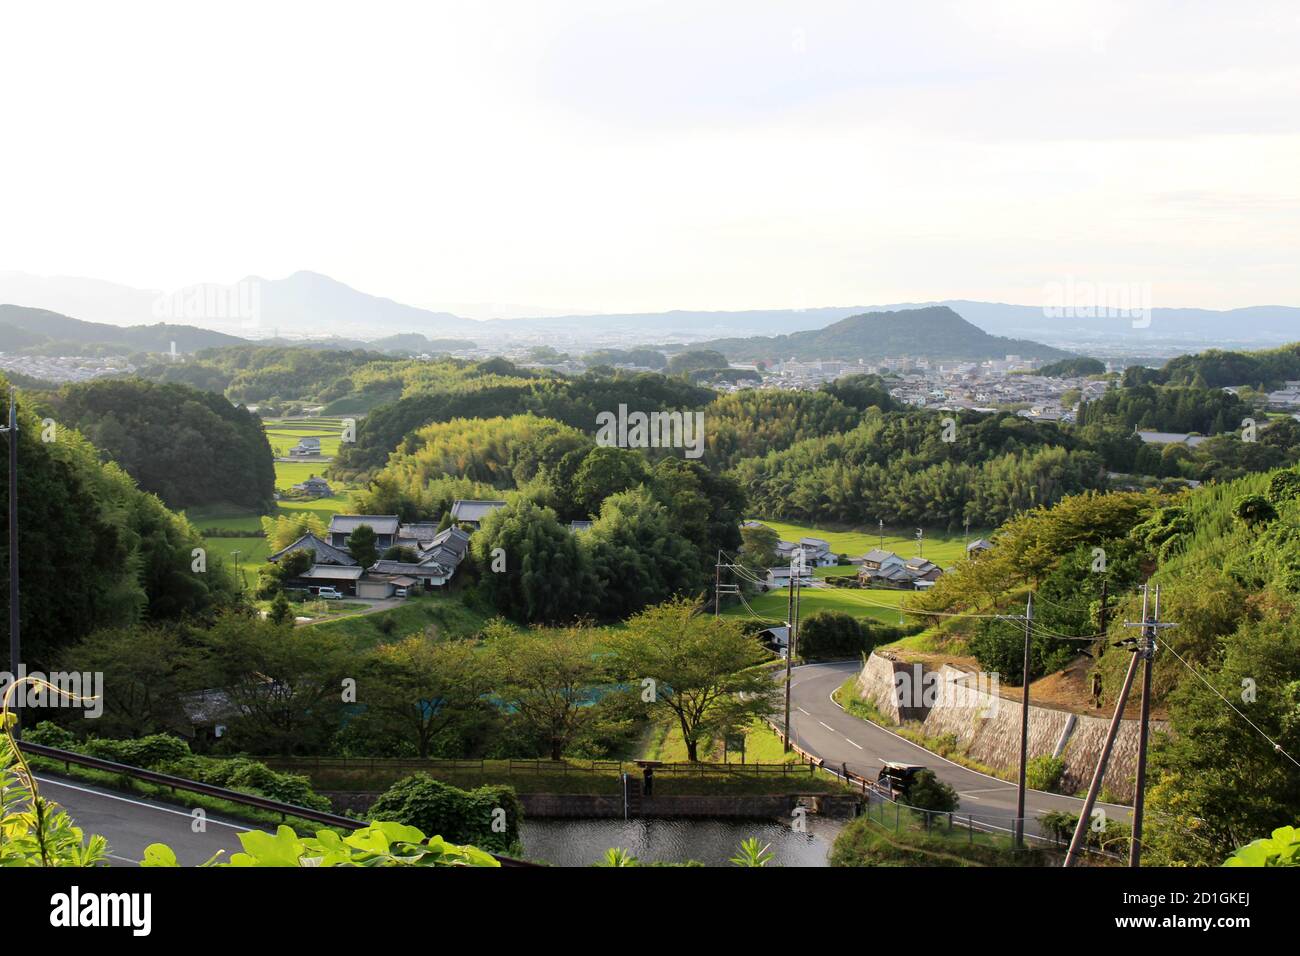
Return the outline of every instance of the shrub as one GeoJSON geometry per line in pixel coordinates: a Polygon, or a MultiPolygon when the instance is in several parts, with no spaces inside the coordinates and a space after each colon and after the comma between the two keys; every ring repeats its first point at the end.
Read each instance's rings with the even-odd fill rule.
{"type": "Polygon", "coordinates": [[[190,755],[188,744],[182,739],[166,734],[156,734],[134,739],[89,738],[77,749],[89,755],[139,768],[154,769],[162,764],[178,760],[190,755]]]}
{"type": "MultiPolygon", "coordinates": [[[[1127,847],[1131,832],[1129,827],[1108,817],[1095,816],[1092,824],[1087,829],[1084,842],[1085,848],[1115,852],[1121,852],[1127,847]]],[[[1071,841],[1079,819],[1079,815],[1066,811],[1051,811],[1037,818],[1045,834],[1063,844],[1067,844],[1071,841]]]]}
{"type": "Polygon", "coordinates": [[[24,730],[23,735],[25,741],[46,746],[67,750],[77,750],[78,739],[72,732],[61,726],[50,721],[41,721],[31,728],[24,730]]]}
{"type": "Polygon", "coordinates": [[[804,659],[823,659],[837,657],[853,657],[869,649],[871,645],[867,629],[860,620],[843,612],[821,611],[810,616],[800,624],[797,639],[797,651],[804,659]]]}
{"type": "Polygon", "coordinates": [[[519,846],[519,822],[522,816],[521,805],[513,788],[506,786],[486,786],[467,791],[434,779],[422,772],[398,781],[376,800],[369,812],[370,819],[396,821],[439,836],[453,843],[468,843],[496,852],[511,852],[519,846]]]}
{"type": "Polygon", "coordinates": [[[904,802],[915,808],[939,812],[951,812],[958,809],[959,800],[955,789],[939,780],[932,770],[919,770],[913,778],[904,802]]]}
{"type": "Polygon", "coordinates": [[[1026,767],[1026,776],[1027,786],[1033,789],[1051,792],[1057,792],[1065,767],[1064,759],[1048,755],[1041,755],[1028,760],[1026,767]]]}

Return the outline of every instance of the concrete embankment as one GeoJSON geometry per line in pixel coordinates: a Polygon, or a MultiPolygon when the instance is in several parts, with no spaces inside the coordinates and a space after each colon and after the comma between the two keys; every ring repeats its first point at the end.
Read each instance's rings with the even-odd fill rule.
{"type": "MultiPolygon", "coordinates": [[[[964,754],[986,766],[1009,770],[1018,766],[1021,728],[1021,705],[1019,699],[1003,698],[971,672],[946,664],[937,666],[897,660],[883,654],[872,653],[859,674],[857,685],[859,694],[893,722],[913,724],[926,738],[955,738],[964,754]],[[930,687],[929,694],[900,693],[903,688],[930,687]]],[[[1094,716],[1030,704],[1028,724],[1028,754],[1031,759],[1039,755],[1059,756],[1065,764],[1060,791],[1072,794],[1088,786],[1109,725],[1109,717],[1094,716]]],[[[1121,724],[1105,778],[1106,789],[1118,799],[1129,802],[1133,796],[1140,722],[1126,718],[1121,724]]],[[[1167,722],[1151,721],[1153,734],[1168,730],[1167,722]]]]}

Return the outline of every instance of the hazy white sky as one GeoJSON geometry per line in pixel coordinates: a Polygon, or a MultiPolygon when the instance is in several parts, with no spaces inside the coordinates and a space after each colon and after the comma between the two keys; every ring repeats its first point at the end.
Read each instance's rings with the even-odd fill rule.
{"type": "Polygon", "coordinates": [[[786,307],[960,298],[1039,303],[1046,282],[1150,282],[1155,306],[1300,304],[1300,11],[1296,2],[821,2],[273,3],[5,3],[0,31],[0,270],[90,276],[153,289],[310,269],[411,304],[523,303],[535,311],[786,307]]]}

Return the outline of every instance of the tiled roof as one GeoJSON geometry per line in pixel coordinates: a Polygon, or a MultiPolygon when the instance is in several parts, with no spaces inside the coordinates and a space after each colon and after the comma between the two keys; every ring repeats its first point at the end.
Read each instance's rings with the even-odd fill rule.
{"type": "Polygon", "coordinates": [[[267,560],[276,561],[285,555],[297,550],[306,550],[313,553],[315,564],[328,564],[350,566],[358,563],[346,551],[334,547],[313,534],[309,532],[287,547],[271,555],[267,560]]]}
{"type": "Polygon", "coordinates": [[[332,517],[329,527],[329,533],[350,534],[363,524],[372,528],[376,534],[385,535],[396,535],[399,527],[399,518],[395,515],[353,515],[337,514],[332,517]]]}
{"type": "Polygon", "coordinates": [[[459,499],[454,501],[451,513],[451,520],[461,522],[479,522],[493,511],[506,506],[506,502],[502,500],[467,500],[459,499]]]}

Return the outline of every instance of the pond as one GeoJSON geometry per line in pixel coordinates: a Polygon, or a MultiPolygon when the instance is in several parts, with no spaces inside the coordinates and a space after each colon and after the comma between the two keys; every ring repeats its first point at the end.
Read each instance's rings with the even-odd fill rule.
{"type": "Polygon", "coordinates": [[[728,866],[743,840],[754,836],[771,847],[774,857],[769,866],[804,867],[824,867],[840,823],[808,817],[805,822],[806,832],[797,832],[785,823],[770,820],[700,819],[530,819],[521,823],[521,838],[526,858],[563,866],[590,866],[601,860],[608,849],[621,846],[644,863],[697,861],[709,866],[728,866]]]}

